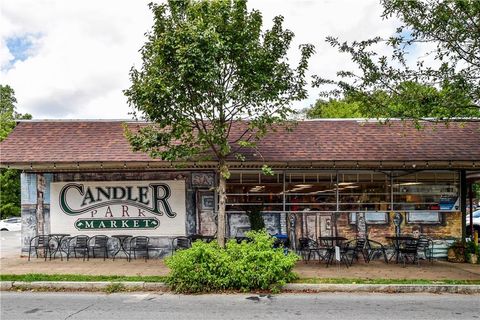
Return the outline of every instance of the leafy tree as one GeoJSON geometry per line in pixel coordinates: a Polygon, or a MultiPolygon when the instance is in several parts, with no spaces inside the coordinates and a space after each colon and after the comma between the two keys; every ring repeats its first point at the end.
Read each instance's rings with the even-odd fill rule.
{"type": "MultiPolygon", "coordinates": [[[[327,101],[320,99],[310,108],[303,111],[307,118],[354,118],[358,117],[363,118],[411,118],[415,119],[432,118],[438,118],[442,117],[444,111],[441,107],[447,93],[443,89],[439,90],[434,87],[414,82],[404,82],[398,85],[398,93],[393,93],[386,91],[376,91],[371,94],[372,98],[382,104],[383,108],[372,108],[368,101],[365,102],[363,93],[352,93],[344,99],[333,99],[331,98],[327,101]]],[[[480,110],[464,108],[458,110],[457,117],[471,117],[480,116],[480,110]]]]}
{"type": "MultiPolygon", "coordinates": [[[[225,235],[225,195],[226,179],[230,176],[228,159],[234,157],[244,161],[244,150],[254,148],[257,141],[263,137],[269,129],[285,122],[292,111],[290,102],[303,99],[307,96],[305,74],[308,67],[308,60],[314,50],[312,45],[301,45],[301,57],[297,68],[292,68],[288,63],[286,55],[295,34],[283,28],[283,16],[274,17],[272,29],[262,31],[262,16],[257,10],[247,11],[247,0],[171,0],[164,4],[149,4],[154,16],[153,30],[147,34],[147,40],[141,51],[143,64],[141,69],[132,68],[130,75],[132,85],[125,93],[131,106],[145,119],[154,123],[134,131],[127,131],[127,136],[134,149],[147,152],[153,157],[159,157],[167,161],[188,161],[214,159],[218,161],[219,185],[218,242],[223,247],[225,235]]],[[[265,173],[272,172],[265,164],[265,173]]]]}
{"type": "MultiPolygon", "coordinates": [[[[0,169],[0,217],[4,218],[8,216],[16,216],[20,215],[20,171],[11,169],[0,169]]],[[[13,129],[15,127],[17,119],[31,119],[31,115],[27,114],[22,115],[16,112],[15,105],[17,101],[15,97],[14,91],[9,85],[0,85],[0,141],[3,141],[13,129]]]]}
{"type": "Polygon", "coordinates": [[[362,118],[367,117],[360,110],[360,106],[358,102],[350,101],[346,99],[330,99],[327,101],[322,99],[318,99],[313,106],[302,111],[306,118],[310,119],[333,118],[362,118]]]}
{"type": "Polygon", "coordinates": [[[377,37],[366,41],[341,42],[336,38],[327,36],[327,41],[340,52],[350,54],[352,61],[357,64],[359,72],[341,71],[337,73],[339,81],[318,77],[315,85],[336,84],[335,89],[323,92],[322,96],[350,96],[367,106],[372,114],[390,117],[419,120],[432,116],[437,121],[449,121],[456,117],[464,117],[471,121],[479,121],[480,111],[480,0],[453,0],[449,1],[437,0],[380,0],[384,8],[383,18],[397,17],[402,23],[395,35],[388,39],[377,37]],[[426,45],[436,48],[424,57],[411,62],[412,52],[426,45]],[[375,46],[384,43],[392,50],[391,56],[381,55],[375,51],[375,46]],[[383,93],[387,94],[393,102],[402,102],[390,104],[383,97],[383,93]]]}

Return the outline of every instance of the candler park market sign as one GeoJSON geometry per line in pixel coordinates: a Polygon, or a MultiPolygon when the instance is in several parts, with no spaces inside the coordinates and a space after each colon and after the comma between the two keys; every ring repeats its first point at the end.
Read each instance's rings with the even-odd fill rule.
{"type": "Polygon", "coordinates": [[[117,233],[122,230],[137,234],[164,236],[185,235],[185,181],[111,181],[109,182],[73,182],[51,183],[51,233],[63,233],[68,232],[72,234],[90,232],[101,234],[117,233]]]}

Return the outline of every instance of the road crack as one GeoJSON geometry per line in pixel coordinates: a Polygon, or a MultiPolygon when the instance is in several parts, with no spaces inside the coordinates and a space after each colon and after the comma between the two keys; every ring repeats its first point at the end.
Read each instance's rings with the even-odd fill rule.
{"type": "Polygon", "coordinates": [[[89,305],[88,306],[77,311],[67,316],[64,320],[66,320],[77,314],[86,310],[93,306],[96,303],[93,303],[89,305]]]}

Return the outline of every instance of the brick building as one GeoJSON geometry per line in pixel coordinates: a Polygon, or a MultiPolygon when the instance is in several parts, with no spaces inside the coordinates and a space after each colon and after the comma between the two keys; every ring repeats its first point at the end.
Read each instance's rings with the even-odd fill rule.
{"type": "MultiPolygon", "coordinates": [[[[478,176],[480,164],[480,123],[456,123],[448,125],[426,123],[421,131],[409,123],[392,120],[388,126],[372,121],[350,119],[301,121],[291,130],[279,129],[268,134],[259,144],[257,150],[243,150],[245,161],[233,160],[229,162],[232,174],[227,183],[227,233],[229,237],[242,236],[249,227],[249,221],[244,212],[246,205],[257,207],[262,212],[268,231],[273,234],[286,234],[292,240],[307,236],[312,238],[337,234],[350,238],[365,233],[371,238],[385,243],[385,236],[418,230],[441,242],[462,238],[467,202],[467,175],[478,176]],[[262,175],[260,169],[266,163],[274,169],[274,176],[262,175]],[[366,221],[360,227],[358,221],[366,221]]],[[[132,152],[124,133],[124,124],[132,128],[146,124],[140,122],[73,120],[20,121],[15,129],[1,145],[0,166],[22,170],[22,239],[24,252],[30,238],[38,233],[107,234],[127,233],[137,235],[148,235],[157,246],[168,248],[173,237],[196,234],[211,235],[216,234],[216,165],[214,161],[175,163],[152,159],[145,154],[132,152]]]]}

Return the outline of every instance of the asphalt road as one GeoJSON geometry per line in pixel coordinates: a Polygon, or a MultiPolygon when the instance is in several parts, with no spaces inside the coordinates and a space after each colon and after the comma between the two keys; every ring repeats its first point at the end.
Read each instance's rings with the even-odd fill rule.
{"type": "Polygon", "coordinates": [[[21,231],[0,231],[0,257],[2,258],[10,256],[19,256],[21,252],[21,231]]]}
{"type": "Polygon", "coordinates": [[[260,297],[256,295],[200,295],[190,296],[166,294],[136,293],[99,294],[95,293],[43,293],[21,292],[1,292],[1,320],[17,319],[96,319],[126,319],[130,320],[165,319],[187,320],[218,319],[240,319],[244,320],[255,319],[317,319],[326,320],[333,319],[340,320],[353,319],[357,320],[370,319],[433,319],[437,320],[448,319],[480,319],[479,296],[457,295],[436,295],[418,294],[408,295],[392,294],[388,295],[372,294],[285,294],[268,297],[260,297]]]}

